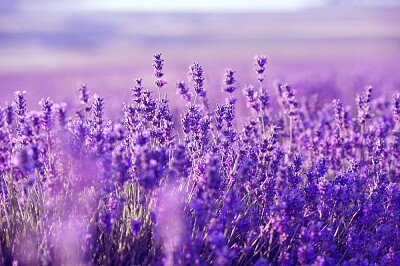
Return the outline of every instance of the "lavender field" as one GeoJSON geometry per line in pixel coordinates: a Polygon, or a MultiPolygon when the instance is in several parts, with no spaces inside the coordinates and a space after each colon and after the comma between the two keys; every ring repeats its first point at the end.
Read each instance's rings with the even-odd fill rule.
{"type": "Polygon", "coordinates": [[[148,15],[107,14],[99,25],[98,14],[76,14],[65,20],[54,17],[39,17],[26,11],[0,16],[0,21],[14,22],[0,25],[0,101],[0,265],[350,265],[400,265],[400,59],[400,35],[395,22],[400,22],[400,10],[361,11],[308,11],[302,14],[246,14],[247,24],[236,20],[240,14],[202,14],[181,16],[153,14],[150,20],[143,19],[148,15]],[[72,23],[71,17],[82,26],[80,31],[73,31],[71,26],[54,32],[64,22],[72,23]],[[15,29],[29,21],[38,23],[23,32],[15,29]],[[143,21],[144,27],[128,27],[130,21],[143,21]],[[69,41],[62,36],[69,32],[69,41]],[[264,48],[268,54],[257,53],[264,48]]]}

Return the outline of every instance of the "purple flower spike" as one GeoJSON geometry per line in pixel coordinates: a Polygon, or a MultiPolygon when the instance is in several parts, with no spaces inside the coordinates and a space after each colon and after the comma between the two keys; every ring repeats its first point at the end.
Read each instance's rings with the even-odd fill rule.
{"type": "Polygon", "coordinates": [[[17,117],[17,132],[18,130],[19,134],[22,134],[22,129],[25,123],[26,113],[27,115],[26,103],[25,94],[26,96],[26,91],[20,92],[22,91],[16,91],[14,95],[14,101],[13,103],[14,107],[14,111],[17,117]]]}
{"type": "Polygon", "coordinates": [[[12,104],[10,104],[7,102],[6,101],[5,111],[4,109],[5,115],[5,120],[8,125],[11,125],[13,123],[14,117],[14,110],[12,104]]]}
{"type": "Polygon", "coordinates": [[[132,99],[137,103],[141,103],[143,91],[144,91],[144,88],[142,84],[142,78],[141,80],[140,78],[135,80],[136,85],[132,88],[131,87],[132,95],[132,99]]]}
{"type": "Polygon", "coordinates": [[[41,99],[39,102],[40,107],[41,105],[43,117],[42,118],[42,124],[43,130],[47,132],[51,129],[53,117],[53,101],[50,100],[50,98],[45,98],[47,99],[41,99]]]}
{"type": "Polygon", "coordinates": [[[77,90],[80,92],[80,100],[81,104],[85,104],[84,105],[88,104],[89,98],[89,93],[86,83],[83,83],[79,85],[77,90]]]}
{"type": "Polygon", "coordinates": [[[201,96],[204,94],[203,83],[204,82],[203,71],[202,67],[200,66],[198,62],[196,62],[189,66],[189,68],[188,77],[189,81],[193,82],[195,92],[201,96]]]}
{"type": "Polygon", "coordinates": [[[100,126],[103,122],[104,106],[104,98],[101,97],[97,94],[95,94],[93,98],[93,119],[96,124],[100,126]]]}
{"type": "Polygon", "coordinates": [[[56,113],[56,117],[58,122],[61,127],[65,127],[65,126],[67,122],[67,109],[66,111],[67,104],[65,103],[61,103],[59,104],[55,104],[54,106],[56,113]]]}
{"type": "Polygon", "coordinates": [[[232,69],[227,69],[225,70],[225,74],[224,85],[223,90],[229,93],[233,93],[236,89],[237,87],[235,83],[236,83],[236,79],[234,76],[234,74],[236,71],[232,69]]]}
{"type": "Polygon", "coordinates": [[[337,99],[333,100],[333,101],[335,117],[336,127],[340,129],[344,129],[345,125],[344,126],[345,120],[345,114],[342,102],[340,100],[337,99]]]}
{"type": "Polygon", "coordinates": [[[155,83],[158,88],[162,88],[163,86],[167,84],[167,80],[163,79],[162,77],[164,76],[163,69],[163,64],[164,60],[162,59],[161,58],[162,53],[158,53],[153,55],[153,64],[155,77],[158,79],[155,82],[155,83]]]}
{"type": "Polygon", "coordinates": [[[155,85],[160,88],[167,84],[167,80],[163,79],[160,79],[155,81],[155,85]]]}
{"type": "Polygon", "coordinates": [[[158,53],[153,55],[154,59],[153,60],[153,64],[155,76],[158,78],[160,78],[165,74],[162,72],[163,66],[163,64],[164,60],[160,58],[162,54],[160,53],[158,53]]]}
{"type": "Polygon", "coordinates": [[[180,94],[183,100],[184,99],[186,101],[190,101],[191,97],[191,95],[189,91],[189,87],[187,85],[184,81],[178,81],[175,85],[175,86],[177,89],[177,94],[180,94]]]}
{"type": "Polygon", "coordinates": [[[366,86],[362,95],[358,95],[356,99],[358,110],[358,121],[360,125],[364,125],[366,121],[372,118],[371,110],[372,104],[372,86],[366,86]]]}
{"type": "Polygon", "coordinates": [[[256,56],[254,57],[255,61],[254,64],[254,68],[256,72],[258,75],[258,81],[260,82],[261,86],[261,91],[263,90],[262,85],[262,83],[265,77],[264,73],[265,69],[265,66],[267,62],[267,59],[265,55],[260,55],[262,56],[256,56]]]}
{"type": "Polygon", "coordinates": [[[246,85],[243,90],[243,93],[247,99],[248,103],[246,104],[251,108],[258,112],[260,109],[260,103],[259,99],[258,94],[255,89],[254,86],[250,85],[246,85]]]}
{"type": "Polygon", "coordinates": [[[298,105],[299,105],[296,98],[295,97],[295,90],[293,90],[292,86],[288,84],[284,84],[280,86],[283,93],[283,99],[285,100],[285,104],[287,109],[286,111],[289,116],[292,117],[293,117],[297,116],[298,112],[298,105]]]}
{"type": "Polygon", "coordinates": [[[254,66],[256,67],[254,68],[257,73],[257,74],[261,75],[263,74],[265,70],[265,66],[267,62],[267,59],[265,55],[260,55],[262,56],[256,56],[254,57],[255,61],[254,66]]]}
{"type": "Polygon", "coordinates": [[[400,93],[393,95],[392,108],[392,109],[394,120],[395,121],[400,124],[400,93]]]}

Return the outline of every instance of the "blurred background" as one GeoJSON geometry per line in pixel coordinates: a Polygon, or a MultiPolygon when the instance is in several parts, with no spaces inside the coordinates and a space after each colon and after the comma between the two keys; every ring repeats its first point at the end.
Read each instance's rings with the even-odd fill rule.
{"type": "MultiPolygon", "coordinates": [[[[99,93],[106,98],[106,112],[120,112],[123,101],[129,101],[129,88],[134,86],[134,79],[142,77],[147,88],[153,88],[152,54],[162,51],[165,62],[165,77],[169,83],[165,88],[173,105],[183,105],[175,93],[174,83],[179,79],[186,80],[188,65],[198,60],[205,70],[207,89],[213,103],[221,101],[221,85],[224,69],[228,67],[236,69],[240,92],[245,84],[257,83],[252,61],[255,55],[265,54],[268,58],[266,86],[274,96],[272,83],[277,79],[293,84],[299,95],[308,97],[313,93],[320,93],[322,101],[329,102],[334,98],[342,98],[347,104],[353,104],[355,95],[361,92],[366,84],[372,84],[377,95],[390,95],[400,90],[400,0],[353,0],[284,0],[280,1],[238,0],[165,1],[161,0],[136,1],[122,0],[109,1],[87,0],[64,0],[60,1],[40,0],[0,0],[0,105],[13,100],[13,92],[17,90],[27,90],[30,109],[37,109],[39,99],[49,96],[56,101],[65,101],[72,105],[78,98],[76,87],[79,82],[86,82],[91,93],[99,93]]],[[[244,109],[245,103],[239,103],[244,109]]]]}

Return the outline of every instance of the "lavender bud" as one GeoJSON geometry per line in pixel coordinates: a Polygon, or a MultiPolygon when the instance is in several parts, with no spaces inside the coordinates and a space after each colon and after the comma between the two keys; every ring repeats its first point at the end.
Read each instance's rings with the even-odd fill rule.
{"type": "Polygon", "coordinates": [[[104,98],[101,98],[98,94],[94,94],[92,108],[93,108],[92,113],[93,111],[93,120],[95,124],[101,126],[103,122],[104,106],[104,98]]]}
{"type": "Polygon", "coordinates": [[[247,106],[253,109],[258,112],[260,109],[260,104],[258,94],[252,85],[246,85],[243,90],[244,95],[246,96],[247,100],[248,101],[247,106]]]}
{"type": "Polygon", "coordinates": [[[129,105],[125,103],[123,107],[124,115],[124,123],[127,130],[131,133],[137,132],[136,131],[139,125],[140,120],[139,116],[139,112],[137,108],[134,104],[131,104],[129,105]]]}
{"type": "Polygon", "coordinates": [[[230,98],[226,98],[225,103],[226,101],[226,104],[234,105],[237,101],[238,99],[235,97],[228,97],[230,98]]]}
{"type": "Polygon", "coordinates": [[[5,108],[4,108],[0,106],[0,128],[3,127],[5,120],[5,113],[4,115],[5,111],[5,108]]]}
{"type": "Polygon", "coordinates": [[[154,58],[153,61],[154,73],[156,77],[156,78],[160,79],[165,74],[162,72],[163,68],[163,64],[164,60],[162,59],[161,58],[162,53],[156,53],[158,54],[154,54],[153,57],[154,58]]]}
{"type": "Polygon", "coordinates": [[[236,71],[232,69],[226,69],[225,72],[225,79],[222,81],[224,82],[223,91],[225,91],[229,93],[233,93],[236,89],[237,87],[235,83],[236,83],[236,79],[234,76],[234,74],[236,71]]]}
{"type": "Polygon", "coordinates": [[[190,101],[191,97],[191,94],[189,92],[189,88],[185,82],[183,81],[177,81],[179,82],[175,83],[175,86],[177,90],[177,94],[181,95],[182,99],[184,99],[186,101],[190,101]]]}
{"type": "Polygon", "coordinates": [[[260,55],[262,56],[256,56],[254,57],[255,61],[254,65],[255,67],[255,71],[259,74],[263,74],[265,70],[265,66],[267,62],[267,59],[265,55],[260,55]]]}
{"type": "Polygon", "coordinates": [[[59,104],[55,104],[54,106],[54,110],[55,108],[57,120],[59,124],[62,128],[64,128],[67,122],[67,118],[66,109],[67,104],[65,103],[61,103],[59,104]]]}
{"type": "Polygon", "coordinates": [[[162,71],[163,71],[163,64],[164,60],[162,59],[161,58],[162,53],[159,53],[152,56],[154,57],[153,62],[154,71],[155,77],[158,79],[155,81],[155,85],[159,88],[163,88],[162,87],[167,84],[167,80],[166,80],[162,78],[164,74],[162,71]]]}
{"type": "Polygon", "coordinates": [[[203,76],[203,70],[201,66],[200,66],[198,62],[196,62],[189,66],[189,68],[188,77],[189,81],[193,82],[195,92],[201,96],[203,96],[204,92],[205,92],[203,88],[204,77],[203,76]]]}
{"type": "Polygon", "coordinates": [[[340,129],[344,129],[345,125],[344,124],[345,114],[342,102],[340,100],[336,99],[332,101],[334,106],[334,110],[336,125],[336,127],[340,129]]]}
{"type": "Polygon", "coordinates": [[[39,134],[40,128],[43,128],[43,117],[44,117],[43,113],[42,113],[35,111],[30,111],[27,115],[27,124],[29,124],[29,127],[28,125],[24,126],[24,135],[26,136],[30,136],[32,132],[32,128],[36,135],[39,134]]]}
{"type": "Polygon", "coordinates": [[[53,101],[49,100],[51,99],[49,98],[45,99],[41,99],[39,102],[40,107],[41,105],[42,111],[42,115],[43,113],[42,120],[42,127],[44,131],[49,132],[52,126],[52,122],[53,116],[52,118],[53,108],[52,110],[53,105],[53,101]]]}
{"type": "Polygon", "coordinates": [[[265,90],[264,92],[261,92],[260,96],[259,94],[259,98],[261,105],[262,110],[264,110],[269,106],[270,98],[267,92],[265,90]]]}
{"type": "Polygon", "coordinates": [[[26,91],[20,92],[22,91],[16,91],[14,94],[14,102],[13,102],[15,114],[17,115],[17,130],[20,134],[21,132],[21,130],[25,122],[26,115],[27,113],[25,95],[26,95],[26,91]]]}
{"type": "Polygon", "coordinates": [[[168,157],[167,153],[165,149],[151,150],[146,147],[137,157],[136,160],[136,167],[137,171],[136,176],[136,180],[143,188],[151,190],[157,187],[164,175],[165,167],[168,161],[168,157]]]}
{"type": "Polygon", "coordinates": [[[360,125],[364,124],[366,121],[372,118],[371,110],[372,98],[372,86],[366,86],[363,94],[362,95],[358,95],[356,99],[358,111],[358,121],[360,125]]]}
{"type": "Polygon", "coordinates": [[[167,81],[164,79],[159,79],[155,81],[155,85],[159,88],[163,88],[162,87],[167,84],[167,81]]]}
{"type": "Polygon", "coordinates": [[[254,57],[255,61],[254,66],[255,66],[255,70],[258,75],[258,79],[260,83],[262,83],[265,77],[263,74],[265,70],[265,66],[267,62],[267,59],[265,55],[260,55],[262,56],[256,56],[254,57]]]}
{"type": "Polygon", "coordinates": [[[190,173],[189,170],[191,166],[191,161],[189,160],[190,156],[187,154],[186,147],[183,145],[179,144],[176,148],[173,153],[173,160],[172,165],[175,170],[184,178],[188,177],[190,173]]]}
{"type": "Polygon", "coordinates": [[[86,105],[88,104],[89,98],[89,92],[86,83],[80,83],[77,90],[80,92],[80,97],[79,97],[81,104],[86,105]]]}
{"type": "Polygon", "coordinates": [[[142,96],[144,89],[142,85],[142,79],[137,79],[135,80],[136,84],[134,87],[135,88],[131,88],[132,94],[132,98],[134,102],[139,103],[141,102],[142,96]]]}
{"type": "Polygon", "coordinates": [[[245,95],[249,102],[253,102],[257,100],[257,93],[252,85],[246,85],[243,90],[243,94],[245,95]]]}
{"type": "Polygon", "coordinates": [[[194,131],[198,128],[201,117],[198,105],[194,105],[190,103],[188,105],[188,111],[185,113],[181,115],[181,117],[182,125],[184,133],[188,134],[189,132],[194,131]]]}
{"type": "Polygon", "coordinates": [[[8,103],[9,102],[6,102],[5,111],[4,110],[5,114],[5,120],[7,124],[7,125],[11,125],[13,123],[14,117],[14,112],[13,105],[8,103]]]}
{"type": "Polygon", "coordinates": [[[284,84],[280,86],[280,88],[282,91],[283,98],[285,102],[286,111],[289,116],[292,117],[296,117],[298,113],[298,103],[295,97],[295,92],[289,84],[284,84]]]}
{"type": "Polygon", "coordinates": [[[393,118],[396,123],[400,124],[400,93],[393,95],[392,108],[393,118]]]}
{"type": "Polygon", "coordinates": [[[23,171],[27,173],[31,173],[34,169],[41,166],[42,164],[40,160],[39,159],[39,150],[37,146],[33,144],[29,144],[23,148],[15,158],[13,158],[13,164],[19,168],[23,171]]]}
{"type": "Polygon", "coordinates": [[[221,175],[220,171],[221,165],[221,160],[219,156],[217,155],[213,155],[209,160],[206,167],[206,182],[207,188],[214,190],[215,189],[216,190],[220,188],[221,184],[221,175]]]}

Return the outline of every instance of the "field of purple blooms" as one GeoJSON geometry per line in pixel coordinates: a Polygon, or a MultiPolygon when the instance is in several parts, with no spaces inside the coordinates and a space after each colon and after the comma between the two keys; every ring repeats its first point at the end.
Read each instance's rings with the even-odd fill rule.
{"type": "Polygon", "coordinates": [[[85,83],[78,87],[79,108],[71,109],[64,103],[55,103],[49,98],[39,101],[40,110],[26,110],[26,91],[16,91],[14,101],[0,106],[0,265],[330,265],[400,265],[400,93],[389,98],[373,96],[373,87],[367,84],[361,88],[352,108],[345,106],[340,99],[324,104],[316,96],[300,99],[291,85],[277,80],[273,87],[265,84],[267,57],[256,55],[254,65],[256,83],[238,89],[234,69],[226,69],[222,89],[227,97],[214,107],[209,102],[203,69],[199,63],[190,64],[187,81],[176,81],[175,86],[185,108],[180,117],[171,112],[166,94],[162,54],[154,54],[153,61],[155,79],[154,91],[144,87],[141,78],[135,81],[130,101],[121,105],[123,116],[112,120],[105,117],[104,110],[107,100],[96,94],[91,94],[85,83]],[[249,116],[245,123],[236,121],[235,107],[239,101],[247,102],[249,116]]]}

